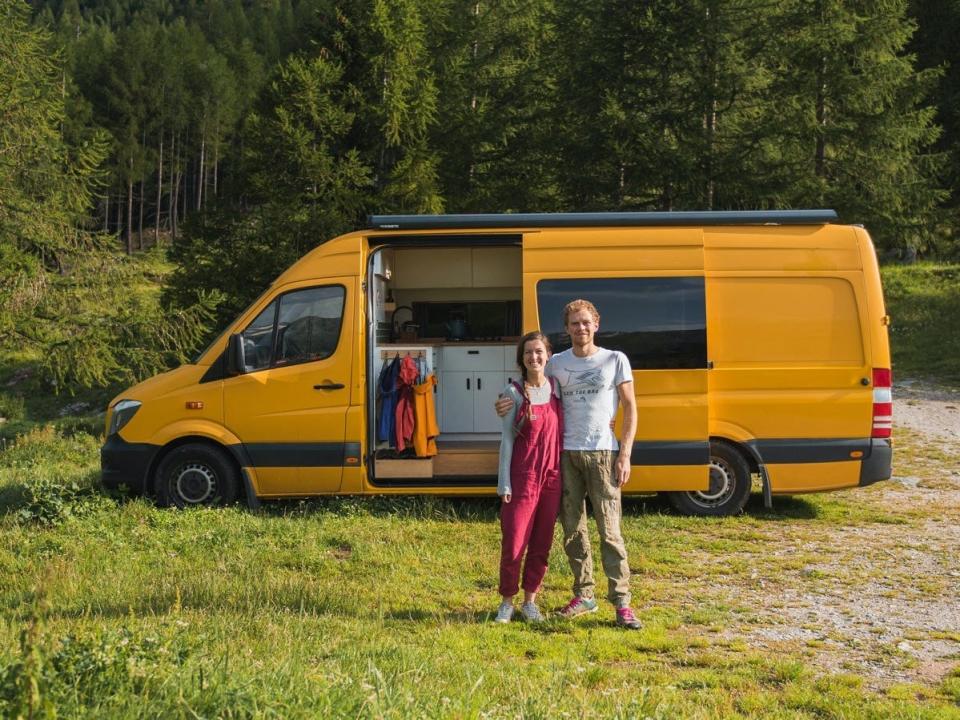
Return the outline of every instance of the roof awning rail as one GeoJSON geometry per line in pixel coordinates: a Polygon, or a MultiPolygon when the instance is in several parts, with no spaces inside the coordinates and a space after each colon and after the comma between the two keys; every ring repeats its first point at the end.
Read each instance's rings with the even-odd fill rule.
{"type": "Polygon", "coordinates": [[[819,225],[837,222],[839,218],[834,209],[807,209],[803,210],[709,211],[649,212],[531,213],[420,215],[368,215],[368,228],[379,230],[417,230],[527,228],[671,226],[748,225],[819,225]]]}

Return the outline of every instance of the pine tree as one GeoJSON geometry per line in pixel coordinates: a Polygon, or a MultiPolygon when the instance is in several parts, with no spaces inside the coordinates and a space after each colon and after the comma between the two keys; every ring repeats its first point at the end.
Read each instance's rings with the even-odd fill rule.
{"type": "Polygon", "coordinates": [[[365,193],[372,184],[370,169],[361,162],[359,152],[346,144],[356,118],[351,106],[357,92],[343,81],[343,67],[319,55],[292,57],[278,69],[258,112],[249,117],[244,140],[248,211],[223,210],[196,217],[188,227],[187,237],[170,252],[178,266],[165,291],[166,302],[173,307],[189,306],[198,301],[197,288],[214,289],[221,300],[218,319],[221,323],[231,318],[263,290],[284,268],[316,245],[353,227],[364,209],[365,193]]]}
{"type": "Polygon", "coordinates": [[[787,1],[774,29],[782,40],[769,57],[777,79],[767,103],[767,114],[775,113],[780,130],[770,150],[784,175],[782,204],[795,207],[829,206],[837,208],[846,221],[867,224],[879,246],[890,251],[924,247],[930,240],[930,218],[944,194],[935,182],[941,159],[931,148],[939,133],[928,97],[937,82],[938,70],[914,70],[914,59],[905,49],[916,25],[906,17],[905,1],[867,0],[854,4],[829,3],[824,0],[813,2],[787,1]]]}
{"type": "Polygon", "coordinates": [[[435,33],[434,54],[439,95],[437,120],[430,134],[441,156],[440,181],[447,199],[447,209],[455,212],[542,211],[561,209],[556,186],[556,157],[553,144],[558,129],[553,119],[553,83],[546,50],[553,31],[553,1],[479,0],[472,2],[450,2],[441,31],[435,33]]]}
{"type": "Polygon", "coordinates": [[[211,310],[208,300],[173,315],[162,315],[154,302],[130,297],[129,285],[137,270],[113,248],[111,240],[83,228],[92,200],[91,190],[106,150],[106,139],[95,135],[83,145],[73,146],[64,141],[65,109],[63,70],[48,33],[29,27],[26,7],[17,0],[0,0],[0,46],[9,51],[0,53],[0,175],[0,348],[5,353],[34,357],[58,391],[67,389],[74,383],[88,386],[141,377],[180,359],[197,342],[211,310]]]}

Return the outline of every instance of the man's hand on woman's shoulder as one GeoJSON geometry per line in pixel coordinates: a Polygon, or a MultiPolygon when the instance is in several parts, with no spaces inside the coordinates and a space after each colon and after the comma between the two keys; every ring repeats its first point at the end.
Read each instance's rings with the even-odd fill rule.
{"type": "Polygon", "coordinates": [[[514,403],[513,399],[501,394],[495,403],[495,409],[499,417],[503,417],[507,415],[513,407],[514,403]]]}

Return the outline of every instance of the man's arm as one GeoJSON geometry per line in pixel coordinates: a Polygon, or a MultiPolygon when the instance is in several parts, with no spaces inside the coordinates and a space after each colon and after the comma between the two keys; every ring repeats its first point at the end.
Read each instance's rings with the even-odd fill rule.
{"type": "Polygon", "coordinates": [[[623,410],[623,419],[619,453],[615,465],[618,487],[622,487],[629,480],[630,474],[632,449],[636,432],[637,416],[636,403],[634,393],[634,385],[631,380],[618,385],[619,400],[623,410]]]}

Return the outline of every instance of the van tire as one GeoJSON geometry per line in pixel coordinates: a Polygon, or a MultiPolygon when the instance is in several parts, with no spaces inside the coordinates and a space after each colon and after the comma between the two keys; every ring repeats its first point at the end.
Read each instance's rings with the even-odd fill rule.
{"type": "Polygon", "coordinates": [[[750,495],[752,483],[749,465],[743,455],[729,443],[714,441],[710,443],[710,489],[706,491],[670,492],[666,493],[673,507],[679,512],[686,515],[707,516],[724,516],[738,514],[742,511],[750,495]]]}
{"type": "Polygon", "coordinates": [[[238,498],[239,476],[236,466],[224,450],[212,445],[200,443],[189,443],[175,448],[164,456],[157,469],[155,486],[157,501],[160,506],[182,508],[198,506],[220,506],[232,504],[238,498]]]}

